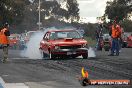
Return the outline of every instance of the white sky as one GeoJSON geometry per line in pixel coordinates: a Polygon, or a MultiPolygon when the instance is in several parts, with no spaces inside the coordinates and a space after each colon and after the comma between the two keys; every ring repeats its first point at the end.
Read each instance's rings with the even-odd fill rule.
{"type": "Polygon", "coordinates": [[[106,2],[109,0],[77,0],[79,4],[80,12],[80,16],[86,18],[84,21],[93,23],[97,22],[96,19],[96,17],[99,17],[103,15],[105,10],[106,4],[106,2]]]}

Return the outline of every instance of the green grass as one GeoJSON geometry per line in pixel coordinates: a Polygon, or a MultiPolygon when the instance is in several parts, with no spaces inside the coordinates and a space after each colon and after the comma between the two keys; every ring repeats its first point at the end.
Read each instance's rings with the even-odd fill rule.
{"type": "Polygon", "coordinates": [[[85,36],[84,39],[88,41],[88,46],[95,47],[96,44],[96,40],[95,40],[90,37],[85,36]]]}

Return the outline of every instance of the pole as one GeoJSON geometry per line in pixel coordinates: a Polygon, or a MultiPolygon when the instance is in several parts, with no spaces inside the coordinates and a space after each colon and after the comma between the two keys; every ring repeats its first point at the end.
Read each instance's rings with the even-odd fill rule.
{"type": "Polygon", "coordinates": [[[41,16],[40,13],[40,0],[39,1],[39,23],[38,21],[39,29],[40,31],[40,24],[41,26],[40,21],[41,16]]]}

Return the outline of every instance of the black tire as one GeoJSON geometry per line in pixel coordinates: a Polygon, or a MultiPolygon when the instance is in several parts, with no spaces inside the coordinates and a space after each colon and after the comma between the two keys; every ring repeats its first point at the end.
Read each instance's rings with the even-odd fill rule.
{"type": "Polygon", "coordinates": [[[46,57],[46,55],[40,48],[39,51],[40,49],[41,59],[45,59],[46,57]]]}
{"type": "Polygon", "coordinates": [[[88,78],[84,78],[81,82],[82,87],[83,86],[86,86],[91,84],[90,80],[88,78]]]}
{"type": "Polygon", "coordinates": [[[45,54],[47,53],[42,52],[42,56],[41,54],[42,59],[48,60],[49,59],[49,55],[45,54]]]}
{"type": "Polygon", "coordinates": [[[124,43],[122,44],[122,48],[125,48],[126,47],[124,43]]]}
{"type": "Polygon", "coordinates": [[[43,59],[46,58],[46,54],[43,52],[42,53],[42,57],[43,59]]]}
{"type": "Polygon", "coordinates": [[[88,54],[84,54],[83,56],[82,54],[83,59],[87,59],[88,58],[88,54]]]}
{"type": "Polygon", "coordinates": [[[41,57],[43,60],[45,55],[43,54],[45,53],[41,51],[41,57]]]}
{"type": "Polygon", "coordinates": [[[125,42],[123,43],[122,44],[122,48],[127,48],[127,43],[125,42]]]}

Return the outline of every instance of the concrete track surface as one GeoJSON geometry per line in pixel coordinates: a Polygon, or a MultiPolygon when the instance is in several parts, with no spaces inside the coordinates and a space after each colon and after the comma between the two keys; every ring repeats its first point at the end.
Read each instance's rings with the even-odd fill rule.
{"type": "MultiPolygon", "coordinates": [[[[132,48],[124,48],[121,53],[120,56],[108,56],[108,52],[102,51],[96,51],[96,55],[98,55],[94,58],[90,58],[86,59],[76,58],[72,59],[70,58],[62,59],[48,60],[44,60],[36,58],[30,58],[22,57],[18,54],[22,51],[16,50],[9,50],[9,60],[8,62],[4,64],[0,62],[0,76],[4,81],[4,82],[8,84],[19,83],[23,83],[30,88],[83,88],[78,81],[78,78],[81,74],[81,68],[84,67],[89,73],[89,78],[92,79],[132,79],[132,48]]],[[[89,85],[84,88],[132,88],[132,85],[98,85],[89,85]]],[[[0,60],[2,57],[2,53],[0,49],[0,60]]],[[[23,87],[18,87],[21,88],[23,87]]]]}

